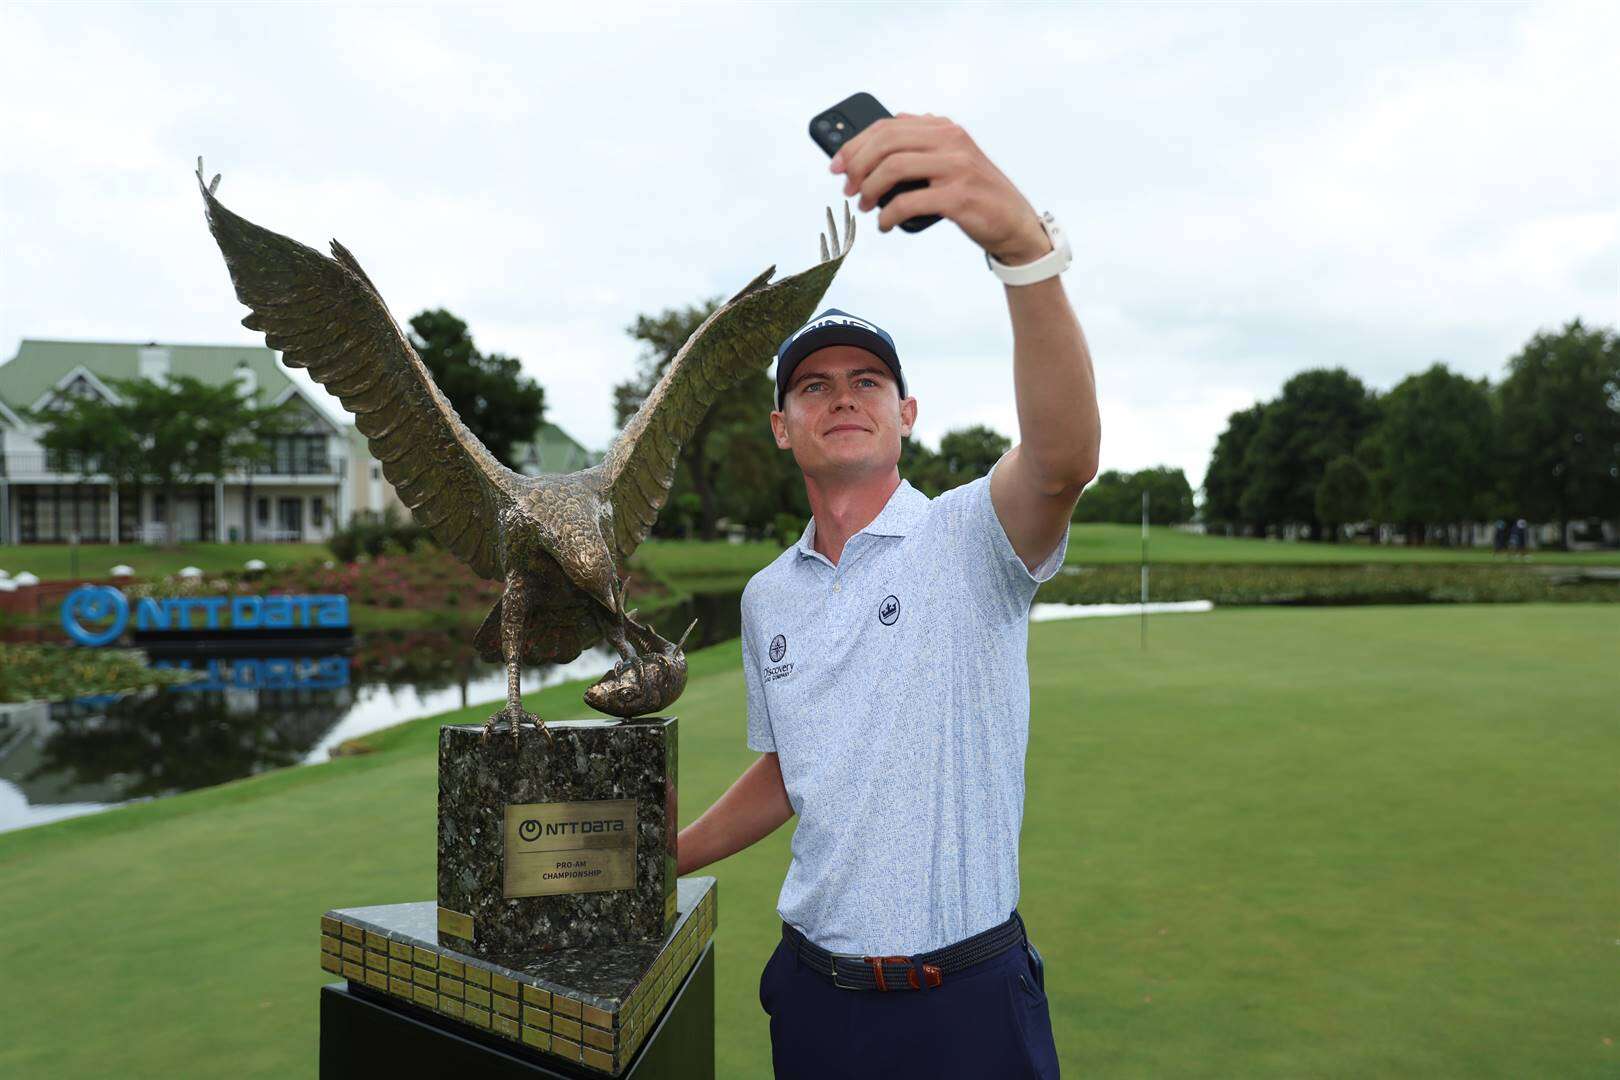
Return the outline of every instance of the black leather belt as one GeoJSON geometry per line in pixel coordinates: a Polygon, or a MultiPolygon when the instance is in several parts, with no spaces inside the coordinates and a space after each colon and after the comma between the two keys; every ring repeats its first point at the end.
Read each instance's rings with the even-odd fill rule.
{"type": "Polygon", "coordinates": [[[924,990],[941,986],[945,974],[961,970],[993,958],[1026,941],[1026,932],[1019,913],[1015,910],[1006,922],[942,948],[913,956],[865,956],[833,953],[817,946],[791,925],[783,922],[783,940],[801,961],[840,988],[854,990],[924,990]]]}

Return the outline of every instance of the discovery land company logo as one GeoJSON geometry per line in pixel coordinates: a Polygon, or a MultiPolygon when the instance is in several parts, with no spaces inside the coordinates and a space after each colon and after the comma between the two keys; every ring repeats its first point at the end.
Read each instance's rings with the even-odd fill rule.
{"type": "MultiPolygon", "coordinates": [[[[348,597],[342,595],[285,595],[269,596],[141,598],[135,608],[135,630],[141,631],[205,630],[226,633],[241,631],[331,629],[349,627],[348,597]],[[201,618],[201,625],[194,625],[193,616],[201,618]]],[[[62,626],[72,640],[84,646],[104,646],[118,639],[130,622],[129,600],[116,587],[98,585],[81,587],[66,596],[61,611],[62,626]]]]}

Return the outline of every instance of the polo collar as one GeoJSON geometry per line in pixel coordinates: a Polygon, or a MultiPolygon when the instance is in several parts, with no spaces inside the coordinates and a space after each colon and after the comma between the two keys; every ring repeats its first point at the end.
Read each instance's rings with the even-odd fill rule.
{"type": "MultiPolygon", "coordinates": [[[[907,480],[903,478],[879,514],[873,520],[854,535],[859,536],[865,534],[900,537],[908,535],[912,528],[922,519],[929,501],[928,497],[911,486],[907,480]]],[[[815,521],[813,516],[801,535],[797,546],[800,556],[825,559],[814,547],[815,521]]]]}

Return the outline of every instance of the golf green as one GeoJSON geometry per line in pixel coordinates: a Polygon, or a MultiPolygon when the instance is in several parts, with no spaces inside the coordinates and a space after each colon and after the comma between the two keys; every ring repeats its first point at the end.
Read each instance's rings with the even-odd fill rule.
{"type": "MultiPolygon", "coordinates": [[[[1030,633],[1033,700],[1019,905],[1046,960],[1058,1047],[1069,1076],[1613,1077],[1620,1068],[1620,1022],[1613,1008],[1616,699],[1613,663],[1620,611],[1612,605],[1244,610],[1155,618],[1142,652],[1135,619],[1037,624],[1030,633]]],[[[316,1066],[318,916],[325,908],[424,899],[434,894],[434,735],[439,722],[482,718],[478,708],[396,728],[369,739],[374,752],[0,837],[1,1076],[311,1076],[316,1066]]],[[[752,849],[703,871],[719,878],[719,1075],[769,1076],[769,1033],[756,996],[759,972],[779,930],[773,906],[786,867],[791,824],[752,849]]],[[[689,823],[748,765],[736,644],[696,654],[682,715],[680,818],[689,823]]],[[[529,706],[552,718],[579,714],[578,684],[531,696],[529,706]]]]}

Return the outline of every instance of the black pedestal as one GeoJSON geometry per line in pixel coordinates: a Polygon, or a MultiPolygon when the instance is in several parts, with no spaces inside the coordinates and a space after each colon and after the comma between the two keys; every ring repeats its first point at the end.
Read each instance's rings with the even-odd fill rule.
{"type": "MultiPolygon", "coordinates": [[[[332,983],[321,989],[320,1076],[325,1080],[359,1077],[473,1076],[517,1080],[579,1080],[603,1077],[602,1072],[570,1065],[436,1012],[369,989],[363,984],[332,983]]],[[[710,941],[627,1069],[619,1075],[636,1080],[712,1080],[715,1076],[714,1035],[715,1030],[713,945],[710,941]]]]}

